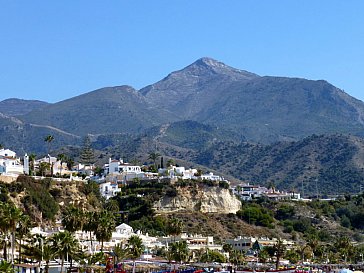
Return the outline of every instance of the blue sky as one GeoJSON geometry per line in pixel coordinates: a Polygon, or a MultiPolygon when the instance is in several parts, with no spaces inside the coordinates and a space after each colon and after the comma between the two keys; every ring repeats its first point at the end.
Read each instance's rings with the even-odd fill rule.
{"type": "Polygon", "coordinates": [[[130,85],[138,89],[161,79],[171,72],[183,68],[201,57],[208,56],[234,67],[263,75],[284,76],[326,80],[355,97],[364,101],[364,84],[363,80],[364,62],[364,1],[307,0],[303,1],[295,0],[264,1],[254,0],[198,0],[194,0],[96,1],[88,0],[36,1],[1,0],[0,5],[0,100],[12,97],[56,102],[106,86],[130,85]]]}

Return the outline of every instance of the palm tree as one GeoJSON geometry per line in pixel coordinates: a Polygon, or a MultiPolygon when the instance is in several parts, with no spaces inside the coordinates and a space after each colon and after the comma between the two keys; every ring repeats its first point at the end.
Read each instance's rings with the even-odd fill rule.
{"type": "Polygon", "coordinates": [[[346,263],[350,250],[353,247],[351,242],[350,241],[349,237],[345,236],[343,237],[338,237],[334,244],[336,248],[337,248],[344,259],[345,264],[346,263]]]}
{"type": "Polygon", "coordinates": [[[60,232],[56,233],[51,237],[50,238],[51,247],[54,251],[61,259],[61,272],[63,272],[63,267],[65,258],[67,258],[73,255],[78,252],[79,246],[78,242],[75,238],[70,232],[66,231],[63,232],[60,232]]]}
{"type": "Polygon", "coordinates": [[[47,152],[49,156],[51,144],[54,139],[54,136],[50,135],[47,135],[44,139],[44,140],[47,144],[47,152]]]}
{"type": "Polygon", "coordinates": [[[168,223],[167,230],[168,234],[173,236],[174,237],[174,241],[175,243],[176,237],[180,234],[181,234],[183,227],[183,223],[180,219],[176,218],[172,218],[168,223]]]}
{"type": "Polygon", "coordinates": [[[153,152],[149,153],[149,155],[148,159],[149,159],[153,161],[155,170],[157,171],[157,166],[156,162],[157,160],[161,155],[157,152],[153,152]]]}
{"type": "Polygon", "coordinates": [[[21,261],[22,255],[21,256],[22,244],[22,240],[25,235],[29,233],[29,230],[31,226],[31,221],[28,215],[22,214],[16,228],[16,231],[18,235],[19,241],[19,261],[21,261]]]}
{"type": "Polygon", "coordinates": [[[79,208],[72,205],[66,207],[62,214],[62,224],[65,229],[70,232],[73,233],[79,230],[82,230],[85,219],[83,212],[80,208],[79,208]]]}
{"type": "Polygon", "coordinates": [[[133,271],[131,272],[135,273],[135,260],[140,257],[143,252],[144,248],[142,241],[142,240],[139,236],[133,235],[128,239],[127,246],[129,256],[133,261],[133,271]]]}
{"type": "Polygon", "coordinates": [[[229,259],[230,263],[231,263],[235,266],[237,266],[244,263],[245,262],[245,258],[244,254],[237,250],[232,250],[229,254],[229,259]]]}
{"type": "Polygon", "coordinates": [[[57,159],[59,162],[60,160],[60,176],[62,176],[62,164],[67,161],[67,157],[66,155],[62,153],[63,154],[58,154],[57,159]]]}
{"type": "Polygon", "coordinates": [[[120,210],[118,201],[113,199],[108,199],[110,200],[107,200],[104,207],[106,207],[104,208],[110,212],[115,213],[119,212],[119,210],[120,210]]]}
{"type": "Polygon", "coordinates": [[[36,154],[32,153],[29,155],[30,166],[31,172],[32,170],[32,175],[34,175],[35,171],[35,162],[36,154]]]}
{"type": "Polygon", "coordinates": [[[15,235],[17,223],[19,222],[22,216],[22,211],[16,207],[12,204],[6,203],[2,203],[2,213],[3,211],[2,218],[3,216],[2,221],[8,225],[4,227],[9,231],[10,231],[11,237],[11,263],[13,264],[14,263],[14,259],[15,239],[15,235]]]}
{"type": "Polygon", "coordinates": [[[24,252],[24,256],[28,258],[37,260],[40,268],[43,260],[43,250],[46,239],[45,237],[39,234],[34,234],[28,241],[28,243],[23,245],[24,252]]]}
{"type": "Polygon", "coordinates": [[[97,224],[98,220],[97,217],[97,213],[92,211],[87,211],[89,212],[85,212],[84,217],[85,217],[84,222],[82,229],[83,231],[88,232],[89,232],[90,241],[91,245],[91,251],[92,253],[93,242],[92,237],[93,239],[92,233],[95,234],[98,225],[97,224]]]}
{"type": "Polygon", "coordinates": [[[278,269],[279,268],[279,264],[280,260],[284,255],[286,251],[286,247],[280,239],[278,241],[273,247],[276,260],[276,269],[278,269]]]}
{"type": "Polygon", "coordinates": [[[182,263],[187,261],[189,257],[189,250],[186,241],[179,241],[171,244],[171,249],[172,255],[175,261],[178,262],[182,263]]]}
{"type": "Polygon", "coordinates": [[[45,268],[45,273],[48,273],[49,271],[49,262],[54,259],[56,253],[55,252],[52,246],[48,244],[46,244],[43,246],[42,253],[42,261],[43,259],[46,263],[44,270],[45,268]]]}
{"type": "Polygon", "coordinates": [[[96,229],[94,233],[98,241],[101,242],[101,251],[103,251],[103,245],[104,241],[107,241],[111,239],[112,235],[112,233],[115,229],[115,218],[114,214],[108,211],[105,210],[98,214],[97,226],[96,229]]]}
{"type": "Polygon", "coordinates": [[[116,263],[118,263],[122,261],[123,259],[127,258],[128,254],[128,249],[124,247],[123,246],[122,244],[118,244],[114,247],[113,251],[116,257],[116,263]]]}
{"type": "Polygon", "coordinates": [[[50,135],[47,135],[44,139],[44,140],[47,144],[47,153],[49,157],[49,164],[51,168],[51,176],[53,176],[53,164],[51,164],[51,159],[50,152],[51,144],[54,139],[54,136],[50,135]]]}

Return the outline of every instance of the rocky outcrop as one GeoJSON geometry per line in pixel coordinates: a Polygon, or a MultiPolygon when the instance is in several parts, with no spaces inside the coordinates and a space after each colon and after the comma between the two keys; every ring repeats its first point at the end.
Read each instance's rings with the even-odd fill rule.
{"type": "Polygon", "coordinates": [[[241,207],[241,203],[229,189],[218,187],[199,186],[197,185],[193,187],[177,187],[177,195],[172,197],[167,195],[154,204],[154,209],[160,213],[168,213],[181,211],[192,212],[215,213],[221,213],[225,214],[230,213],[236,213],[241,207]]]}

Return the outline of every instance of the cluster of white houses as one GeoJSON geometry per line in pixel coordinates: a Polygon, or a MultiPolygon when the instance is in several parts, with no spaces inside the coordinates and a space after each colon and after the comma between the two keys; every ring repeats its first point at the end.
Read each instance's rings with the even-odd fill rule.
{"type": "Polygon", "coordinates": [[[124,185],[136,180],[143,180],[159,178],[160,179],[170,179],[171,181],[179,179],[186,180],[190,179],[199,180],[224,181],[224,178],[212,173],[200,174],[197,169],[187,169],[181,166],[170,166],[166,168],[162,168],[158,169],[158,173],[144,172],[140,166],[127,163],[122,160],[115,160],[109,159],[108,163],[104,165],[104,176],[102,177],[92,178],[99,183],[101,195],[108,199],[117,194],[121,190],[118,185],[124,185]]]}
{"type": "MultiPolygon", "coordinates": [[[[180,166],[170,166],[166,168],[162,168],[158,169],[158,173],[143,172],[141,166],[123,162],[123,160],[115,160],[109,159],[108,163],[104,165],[104,175],[101,177],[92,177],[92,179],[99,183],[100,191],[103,196],[108,199],[121,191],[120,186],[137,180],[157,179],[166,178],[172,181],[179,179],[187,180],[189,179],[200,180],[223,181],[223,177],[211,173],[203,174],[199,173],[197,169],[187,168],[180,166]]],[[[276,200],[298,199],[302,198],[299,193],[285,192],[270,188],[248,184],[239,185],[232,188],[233,192],[244,200],[250,200],[264,196],[276,200]]],[[[8,149],[0,149],[0,174],[4,181],[4,177],[16,178],[19,174],[29,174],[30,170],[29,156],[26,153],[22,160],[16,156],[16,153],[8,149]]],[[[72,175],[83,174],[89,176],[93,175],[92,168],[94,167],[81,164],[77,164],[68,169],[66,163],[59,160],[56,157],[48,156],[38,159],[33,162],[33,168],[38,170],[43,162],[47,163],[51,166],[53,174],[69,175],[72,180],[72,175]]]]}
{"type": "MultiPolygon", "coordinates": [[[[168,248],[173,242],[186,241],[189,251],[207,250],[206,249],[218,251],[227,255],[229,255],[224,252],[222,244],[215,244],[213,236],[203,236],[199,234],[192,234],[182,233],[176,236],[164,236],[158,237],[145,234],[139,231],[134,231],[132,227],[124,223],[116,227],[110,240],[103,243],[103,251],[111,251],[117,244],[124,245],[126,244],[128,239],[133,235],[137,235],[142,239],[145,251],[142,257],[147,258],[151,258],[154,251],[159,248],[168,248]]],[[[274,246],[279,240],[275,238],[245,236],[241,236],[231,239],[227,239],[224,244],[229,244],[234,249],[247,254],[252,253],[253,250],[262,249],[267,246],[274,246]]],[[[85,252],[95,253],[101,250],[101,245],[92,234],[90,241],[90,234],[82,231],[78,231],[74,234],[79,241],[85,252]]],[[[34,228],[32,231],[33,235],[37,233],[46,237],[50,236],[56,232],[64,230],[60,227],[47,230],[43,230],[39,228],[34,228]]],[[[284,240],[282,242],[288,250],[294,247],[294,241],[284,240]]]]}
{"type": "Polygon", "coordinates": [[[284,200],[297,199],[301,199],[300,193],[280,191],[274,188],[268,188],[261,186],[254,185],[250,185],[248,182],[247,184],[243,184],[236,186],[232,188],[233,192],[237,195],[243,200],[247,201],[258,198],[262,197],[266,197],[273,200],[284,200]]]}

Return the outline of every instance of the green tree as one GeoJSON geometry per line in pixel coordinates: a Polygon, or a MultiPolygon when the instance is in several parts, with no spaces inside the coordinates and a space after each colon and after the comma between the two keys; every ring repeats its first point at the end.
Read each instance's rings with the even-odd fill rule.
{"type": "Polygon", "coordinates": [[[79,248],[79,246],[78,242],[75,238],[70,232],[66,231],[62,232],[54,233],[50,239],[51,246],[54,251],[61,259],[61,272],[63,272],[64,261],[66,257],[71,256],[78,252],[79,248]]]}
{"type": "Polygon", "coordinates": [[[30,229],[31,225],[31,221],[28,215],[22,214],[16,227],[16,234],[18,235],[19,241],[19,251],[18,249],[19,257],[20,262],[22,259],[22,241],[25,235],[29,234],[30,229]]]}
{"type": "Polygon", "coordinates": [[[82,230],[85,219],[83,211],[79,208],[72,205],[71,205],[67,207],[66,207],[62,214],[62,224],[65,229],[70,232],[73,233],[79,230],[82,230]]]}
{"type": "Polygon", "coordinates": [[[156,163],[158,159],[158,158],[162,155],[157,152],[152,152],[150,153],[149,154],[148,159],[152,160],[153,162],[155,171],[158,171],[157,163],[156,163]]]}
{"type": "Polygon", "coordinates": [[[182,233],[183,226],[183,222],[180,219],[176,218],[171,218],[168,223],[167,230],[168,234],[173,236],[174,238],[174,243],[175,241],[177,236],[182,233]]]}
{"type": "Polygon", "coordinates": [[[31,173],[33,176],[35,173],[35,163],[36,155],[33,153],[32,152],[29,156],[29,160],[31,173]]]}
{"type": "Polygon", "coordinates": [[[114,214],[108,211],[105,210],[98,214],[96,225],[97,224],[96,230],[94,232],[95,235],[97,240],[102,243],[101,244],[101,251],[103,251],[103,245],[104,241],[107,241],[111,239],[112,235],[112,233],[115,229],[116,221],[115,223],[115,218],[114,214]]]}
{"type": "Polygon", "coordinates": [[[113,251],[116,257],[116,262],[118,263],[122,261],[124,259],[128,257],[128,249],[121,244],[116,244],[113,250],[113,251]]]}
{"type": "Polygon", "coordinates": [[[131,272],[135,273],[135,260],[140,257],[143,252],[144,248],[142,240],[139,236],[133,235],[128,239],[127,246],[129,256],[133,261],[133,271],[131,272]]]}
{"type": "Polygon", "coordinates": [[[42,176],[46,176],[45,175],[47,172],[48,171],[52,168],[51,167],[50,163],[46,162],[41,162],[39,166],[39,171],[42,176]]]}
{"type": "Polygon", "coordinates": [[[60,161],[60,176],[62,176],[62,168],[63,168],[62,164],[67,161],[67,156],[64,154],[62,153],[57,155],[57,160],[60,161]]]}
{"type": "Polygon", "coordinates": [[[15,271],[12,266],[12,263],[7,262],[6,260],[2,260],[1,262],[0,260],[0,272],[5,273],[15,273],[15,271]]]}
{"type": "Polygon", "coordinates": [[[188,261],[189,255],[189,250],[186,241],[179,241],[171,244],[171,248],[172,256],[176,262],[180,262],[181,264],[188,261]]]}
{"type": "Polygon", "coordinates": [[[91,145],[91,141],[89,136],[85,136],[80,156],[81,160],[81,162],[87,165],[92,165],[93,162],[94,164],[94,159],[95,157],[94,152],[91,145]]]}
{"type": "Polygon", "coordinates": [[[4,226],[5,230],[9,231],[11,236],[11,263],[13,264],[14,260],[14,256],[16,231],[16,227],[18,223],[19,223],[21,219],[23,214],[21,210],[16,207],[12,204],[8,203],[1,203],[1,208],[0,208],[2,212],[1,226],[5,225],[4,226]]]}
{"type": "Polygon", "coordinates": [[[93,246],[93,242],[92,238],[93,238],[92,234],[96,232],[98,225],[98,223],[97,212],[89,211],[85,213],[84,223],[82,229],[85,232],[89,232],[89,238],[91,246],[91,250],[93,246]]]}
{"type": "Polygon", "coordinates": [[[276,258],[276,269],[280,268],[279,267],[279,263],[282,257],[284,257],[285,254],[287,249],[286,247],[281,240],[277,240],[279,241],[273,246],[275,258],[276,258]]]}

